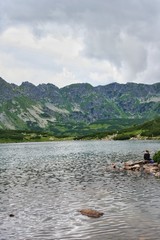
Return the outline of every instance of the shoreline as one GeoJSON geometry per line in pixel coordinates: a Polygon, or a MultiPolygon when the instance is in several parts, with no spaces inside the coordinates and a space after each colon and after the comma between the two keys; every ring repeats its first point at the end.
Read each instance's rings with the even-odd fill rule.
{"type": "Polygon", "coordinates": [[[100,139],[97,138],[89,139],[86,138],[77,140],[78,139],[74,139],[70,137],[62,139],[61,137],[61,139],[57,138],[51,139],[42,139],[44,140],[37,139],[29,141],[30,140],[18,141],[12,141],[14,140],[10,141],[8,138],[7,141],[1,141],[1,138],[0,140],[0,144],[15,143],[34,143],[38,142],[36,143],[43,142],[53,142],[70,141],[95,141],[93,140],[98,141],[98,140],[101,141],[160,141],[160,137],[147,137],[149,138],[145,137],[146,138],[142,137],[136,137],[128,139],[120,140],[122,139],[114,139],[114,138],[110,136],[108,137],[107,137],[100,139]]]}

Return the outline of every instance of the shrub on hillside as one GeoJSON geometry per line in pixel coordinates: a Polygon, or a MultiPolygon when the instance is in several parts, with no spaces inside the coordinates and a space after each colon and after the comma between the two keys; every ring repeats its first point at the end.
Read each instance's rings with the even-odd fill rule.
{"type": "Polygon", "coordinates": [[[158,128],[156,129],[148,130],[141,133],[141,136],[153,137],[160,136],[160,129],[158,128]]]}
{"type": "Polygon", "coordinates": [[[131,133],[126,134],[128,133],[124,134],[119,134],[113,138],[115,139],[113,140],[128,140],[133,137],[135,137],[135,135],[131,133]]]}
{"type": "Polygon", "coordinates": [[[153,156],[153,160],[156,162],[160,163],[160,151],[156,152],[153,156]]]}

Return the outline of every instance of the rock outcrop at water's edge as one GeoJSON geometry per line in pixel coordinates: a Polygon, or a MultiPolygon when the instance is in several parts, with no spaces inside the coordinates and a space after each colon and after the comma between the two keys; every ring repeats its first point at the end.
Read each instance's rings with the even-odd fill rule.
{"type": "Polygon", "coordinates": [[[107,168],[107,172],[108,170],[121,171],[125,171],[140,172],[140,171],[145,173],[152,174],[156,177],[159,177],[160,179],[160,164],[156,163],[148,163],[144,161],[135,161],[137,162],[127,161],[129,162],[125,162],[122,167],[117,166],[117,164],[116,163],[112,164],[107,168]]]}

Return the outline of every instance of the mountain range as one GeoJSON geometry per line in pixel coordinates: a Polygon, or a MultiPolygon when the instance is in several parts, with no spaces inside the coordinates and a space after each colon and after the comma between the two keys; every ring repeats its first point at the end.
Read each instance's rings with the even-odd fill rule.
{"type": "Polygon", "coordinates": [[[104,86],[98,86],[94,87],[87,83],[72,84],[62,88],[59,88],[52,84],[40,84],[36,86],[29,82],[23,82],[20,86],[6,82],[4,79],[0,78],[0,129],[36,129],[51,130],[58,123],[72,123],[70,124],[79,123],[92,124],[98,121],[114,119],[144,119],[146,120],[153,119],[160,116],[160,83],[156,83],[151,85],[132,83],[120,84],[115,82],[104,86]]]}

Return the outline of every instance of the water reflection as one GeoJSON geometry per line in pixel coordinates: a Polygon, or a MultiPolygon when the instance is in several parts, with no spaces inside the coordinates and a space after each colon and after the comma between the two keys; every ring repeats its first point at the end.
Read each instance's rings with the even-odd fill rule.
{"type": "Polygon", "coordinates": [[[0,223],[0,239],[18,240],[21,239],[29,240],[64,239],[90,239],[94,240],[103,239],[159,239],[160,231],[159,223],[160,217],[159,205],[160,203],[160,184],[159,180],[150,175],[140,173],[136,174],[124,172],[114,172],[106,171],[106,165],[114,161],[119,162],[129,160],[140,160],[143,155],[143,150],[150,149],[153,151],[159,150],[159,142],[145,141],[130,141],[118,142],[94,141],[82,142],[70,142],[10,144],[4,144],[0,145],[0,202],[1,206],[0,223]],[[95,219],[91,219],[79,214],[78,210],[82,208],[92,208],[104,212],[103,218],[95,219]],[[16,217],[10,218],[9,213],[13,213],[16,217]]]}

